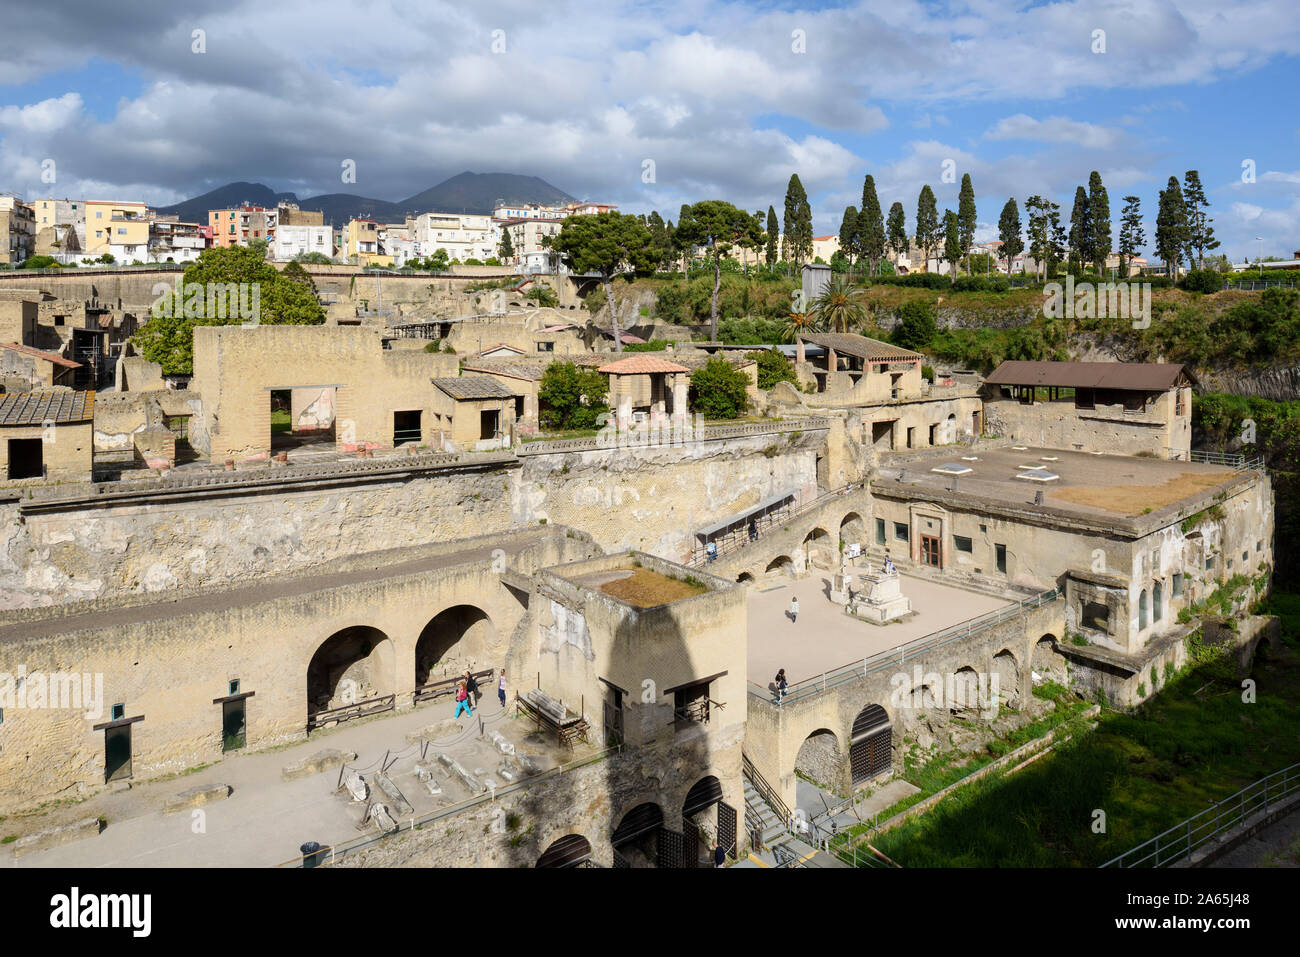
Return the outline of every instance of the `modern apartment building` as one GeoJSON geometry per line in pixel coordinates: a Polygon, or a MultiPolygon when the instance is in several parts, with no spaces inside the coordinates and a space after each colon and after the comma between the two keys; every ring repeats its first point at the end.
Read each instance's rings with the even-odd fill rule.
{"type": "Polygon", "coordinates": [[[108,252],[119,262],[146,261],[148,255],[149,225],[155,214],[142,202],[120,201],[87,201],[85,205],[86,233],[83,249],[85,257],[96,258],[108,252]]]}
{"type": "Polygon", "coordinates": [[[207,245],[208,240],[203,225],[196,223],[184,223],[172,220],[156,220],[149,225],[149,262],[162,263],[186,263],[196,260],[207,245]]]}
{"type": "Polygon", "coordinates": [[[444,250],[450,260],[464,261],[471,258],[483,261],[497,255],[497,249],[500,239],[500,226],[489,216],[465,214],[430,212],[408,220],[408,224],[415,224],[408,237],[419,242],[426,255],[432,255],[439,249],[444,250]]]}
{"type": "Polygon", "coordinates": [[[35,241],[34,209],[15,195],[0,195],[0,263],[14,265],[21,263],[32,255],[35,241]]]}
{"type": "Polygon", "coordinates": [[[334,254],[333,231],[332,227],[319,224],[314,225],[286,224],[282,220],[277,227],[272,248],[274,258],[278,261],[289,261],[302,254],[317,253],[333,258],[334,254]]]}
{"type": "Polygon", "coordinates": [[[236,208],[209,211],[209,225],[212,229],[214,245],[223,248],[239,245],[247,246],[251,240],[263,240],[273,243],[279,211],[259,206],[243,205],[236,208]]]}

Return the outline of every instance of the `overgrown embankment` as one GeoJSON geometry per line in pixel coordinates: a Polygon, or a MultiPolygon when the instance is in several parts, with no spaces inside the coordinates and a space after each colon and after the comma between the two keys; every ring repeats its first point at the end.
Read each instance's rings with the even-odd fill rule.
{"type": "Polygon", "coordinates": [[[1266,775],[1300,759],[1300,596],[1288,594],[1271,598],[1269,609],[1283,617],[1284,633],[1282,652],[1272,657],[1261,650],[1252,670],[1255,697],[1250,700],[1228,652],[1192,642],[1192,662],[1182,674],[1166,673],[1163,691],[1132,715],[1104,710],[1095,732],[1075,736],[1046,757],[1010,776],[997,772],[958,790],[930,812],[876,838],[872,843],[892,859],[907,867],[941,866],[1028,867],[1097,866],[1266,775]]]}

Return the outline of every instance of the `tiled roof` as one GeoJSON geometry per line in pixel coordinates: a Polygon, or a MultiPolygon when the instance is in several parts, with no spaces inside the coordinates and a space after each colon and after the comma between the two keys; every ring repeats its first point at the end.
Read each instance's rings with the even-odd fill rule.
{"type": "Polygon", "coordinates": [[[480,376],[442,377],[433,379],[433,384],[455,399],[471,400],[476,399],[511,399],[515,395],[492,377],[480,376]]]}
{"type": "Polygon", "coordinates": [[[93,420],[94,391],[52,391],[46,392],[0,395],[0,426],[38,426],[48,422],[59,424],[80,422],[93,420]]]}
{"type": "Polygon", "coordinates": [[[645,353],[640,353],[603,365],[598,368],[599,373],[621,375],[667,373],[682,373],[690,371],[683,366],[645,353]]]}
{"type": "Polygon", "coordinates": [[[1047,386],[1082,388],[1106,388],[1143,391],[1167,391],[1182,382],[1191,383],[1193,379],[1182,364],[1169,363],[1079,362],[1030,361],[1013,360],[1005,361],[987,377],[986,383],[1000,385],[1047,386]]]}
{"type": "Polygon", "coordinates": [[[800,339],[831,349],[840,354],[850,355],[868,360],[914,360],[922,357],[919,353],[855,334],[835,333],[813,334],[800,334],[800,339]]]}
{"type": "Polygon", "coordinates": [[[0,348],[2,348],[28,356],[40,359],[68,368],[78,368],[81,364],[53,353],[37,349],[30,346],[12,343],[8,344],[0,344],[0,348]]]}

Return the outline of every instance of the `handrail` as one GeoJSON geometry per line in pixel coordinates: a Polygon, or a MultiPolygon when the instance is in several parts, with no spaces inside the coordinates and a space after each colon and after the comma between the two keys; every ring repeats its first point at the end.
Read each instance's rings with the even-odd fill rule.
{"type": "Polygon", "coordinates": [[[1099,867],[1165,867],[1191,856],[1199,848],[1217,839],[1224,833],[1240,825],[1257,812],[1269,810],[1270,788],[1277,778],[1281,777],[1281,788],[1271,797],[1275,807],[1293,793],[1300,793],[1300,763],[1295,763],[1249,784],[1234,794],[1104,863],[1099,867]],[[1261,788],[1262,792],[1252,793],[1261,788]]]}
{"type": "Polygon", "coordinates": [[[685,563],[689,567],[702,567],[715,561],[720,557],[740,551],[757,541],[773,525],[785,525],[791,521],[861,488],[865,488],[865,483],[850,483],[824,493],[784,514],[779,521],[773,520],[766,522],[764,527],[756,528],[756,537],[752,540],[746,539],[736,542],[728,543],[717,549],[711,559],[706,550],[702,551],[685,563]]]}
{"type": "Polygon", "coordinates": [[[755,789],[776,815],[784,827],[789,828],[793,816],[789,808],[757,769],[747,755],[742,750],[742,771],[744,776],[748,778],[755,789]]]}
{"type": "MultiPolygon", "coordinates": [[[[333,863],[338,858],[380,841],[393,834],[400,833],[403,829],[414,830],[440,818],[444,818],[479,805],[494,802],[499,798],[593,763],[597,763],[623,751],[622,745],[617,745],[602,750],[585,758],[581,758],[484,793],[452,805],[435,809],[419,817],[413,817],[392,831],[363,836],[329,847],[328,863],[333,863]]],[[[303,867],[308,854],[279,863],[276,867],[303,867]]]]}
{"type": "Polygon", "coordinates": [[[779,701],[767,689],[750,682],[749,694],[769,704],[785,705],[791,702],[816,695],[851,680],[892,666],[897,667],[922,654],[954,640],[968,637],[979,632],[1019,617],[1027,612],[1059,600],[1062,593],[1054,587],[1030,598],[1021,600],[1013,606],[972,618],[817,676],[789,685],[785,694],[779,701]]]}

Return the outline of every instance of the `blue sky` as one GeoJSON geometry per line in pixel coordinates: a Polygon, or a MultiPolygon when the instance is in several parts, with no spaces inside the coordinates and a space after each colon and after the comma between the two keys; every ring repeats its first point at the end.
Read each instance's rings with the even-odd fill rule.
{"type": "Polygon", "coordinates": [[[397,201],[463,170],[537,175],[581,198],[614,202],[630,212],[656,208],[673,220],[681,203],[722,197],[750,209],[780,207],[790,172],[798,172],[812,199],[818,233],[836,232],[844,206],[859,203],[863,174],[875,175],[883,206],[901,200],[911,222],[920,186],[929,182],[942,204],[955,206],[957,184],[941,182],[944,160],[974,179],[983,237],[990,237],[1007,196],[1049,195],[1069,210],[1074,190],[1096,168],[1108,187],[1114,215],[1128,192],[1141,196],[1151,237],[1157,194],[1169,177],[1197,168],[1208,191],[1222,250],[1237,260],[1263,252],[1287,257],[1300,247],[1300,123],[1293,103],[1300,76],[1300,24],[1290,0],[1267,0],[1224,7],[1216,0],[1074,0],[1067,2],[764,4],[694,2],[550,3],[543,18],[531,2],[349,4],[288,0],[273,7],[244,0],[198,0],[182,10],[162,0],[143,0],[127,9],[58,1],[30,7],[0,35],[0,189],[36,196],[116,197],[165,204],[241,179],[307,195],[344,191],[397,201]],[[343,184],[339,170],[347,158],[356,161],[357,183],[343,184]],[[42,180],[53,160],[55,182],[42,180]]]}

